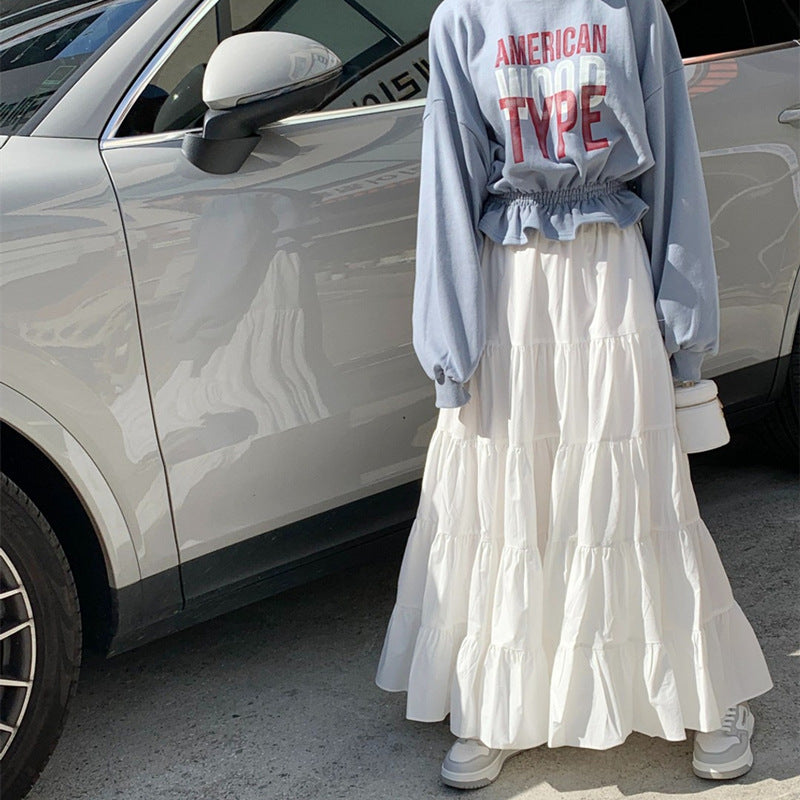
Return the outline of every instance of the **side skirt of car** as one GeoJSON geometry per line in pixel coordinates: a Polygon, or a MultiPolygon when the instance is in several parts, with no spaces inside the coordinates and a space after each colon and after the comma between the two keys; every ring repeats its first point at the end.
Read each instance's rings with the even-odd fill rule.
{"type": "Polygon", "coordinates": [[[186,602],[182,610],[167,616],[163,614],[162,592],[173,586],[178,567],[145,579],[138,584],[111,591],[119,625],[109,647],[109,655],[126,651],[144,643],[345,568],[402,552],[413,520],[420,493],[421,478],[370,497],[366,497],[281,527],[187,562],[180,569],[186,602]]]}

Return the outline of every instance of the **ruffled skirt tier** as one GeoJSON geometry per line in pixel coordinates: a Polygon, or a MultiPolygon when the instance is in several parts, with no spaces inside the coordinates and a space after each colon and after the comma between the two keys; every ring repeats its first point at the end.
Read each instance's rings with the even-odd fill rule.
{"type": "Polygon", "coordinates": [[[388,625],[375,681],[383,690],[408,692],[406,717],[424,722],[449,718],[452,733],[504,748],[571,745],[602,749],[620,744],[632,730],[672,740],[685,739],[685,729],[715,730],[727,706],[765,692],[773,685],[756,636],[734,597],[714,542],[699,513],[686,454],[680,448],[676,427],[671,372],[655,314],[647,256],[639,225],[621,230],[612,224],[586,224],[574,241],[553,241],[535,233],[527,245],[501,245],[486,237],[482,261],[487,308],[487,345],[469,385],[471,400],[462,408],[440,409],[427,453],[418,508],[399,573],[396,601],[388,625]]]}

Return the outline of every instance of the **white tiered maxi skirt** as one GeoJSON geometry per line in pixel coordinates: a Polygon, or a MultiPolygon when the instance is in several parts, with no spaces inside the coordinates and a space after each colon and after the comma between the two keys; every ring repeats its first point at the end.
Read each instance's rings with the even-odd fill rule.
{"type": "Polygon", "coordinates": [[[451,732],[498,749],[569,745],[600,749],[618,746],[633,730],[671,740],[686,739],[685,728],[706,731],[718,728],[726,707],[766,692],[773,684],[756,636],[734,597],[716,547],[698,512],[688,460],[677,439],[672,376],[655,313],[652,284],[640,227],[597,223],[580,226],[575,241],[552,241],[535,232],[527,245],[499,245],[486,237],[482,260],[487,302],[487,345],[468,387],[472,398],[464,407],[440,409],[427,453],[419,504],[400,569],[397,592],[377,670],[376,684],[387,691],[407,691],[407,719],[442,721],[449,711],[451,732]]]}

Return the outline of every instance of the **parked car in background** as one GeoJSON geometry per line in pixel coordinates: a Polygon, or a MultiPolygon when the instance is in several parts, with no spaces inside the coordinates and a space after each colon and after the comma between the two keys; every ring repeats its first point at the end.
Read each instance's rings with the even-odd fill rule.
{"type": "MultiPolygon", "coordinates": [[[[415,511],[427,445],[436,420],[432,384],[419,366],[410,339],[422,111],[428,78],[427,30],[436,0],[4,0],[0,20],[0,180],[2,184],[0,412],[2,546],[0,550],[0,746],[5,800],[23,796],[54,749],[77,680],[82,646],[114,654],[403,543],[415,511]],[[264,60],[244,49],[245,34],[270,31],[299,34],[312,42],[276,37],[264,60]],[[209,112],[201,93],[208,81],[217,109],[209,112]]],[[[800,383],[800,84],[800,35],[796,5],[779,0],[668,0],[683,52],[708,189],[721,300],[721,346],[702,368],[717,381],[730,427],[749,422],[763,427],[776,451],[797,456],[800,383]]]]}

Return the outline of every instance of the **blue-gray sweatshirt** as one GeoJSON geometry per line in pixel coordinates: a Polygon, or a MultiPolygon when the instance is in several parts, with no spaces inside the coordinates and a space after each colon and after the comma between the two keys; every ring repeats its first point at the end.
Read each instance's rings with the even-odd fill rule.
{"type": "Polygon", "coordinates": [[[718,352],[719,302],[706,193],[682,62],[672,26],[660,0],[443,0],[432,16],[429,38],[430,82],[424,111],[413,315],[413,347],[424,370],[435,383],[437,407],[461,407],[471,398],[465,384],[474,373],[484,348],[486,311],[480,259],[485,235],[502,244],[524,244],[531,228],[552,239],[571,240],[582,223],[605,221],[625,227],[640,221],[649,254],[657,318],[675,379],[699,379],[703,356],[718,352]]]}

